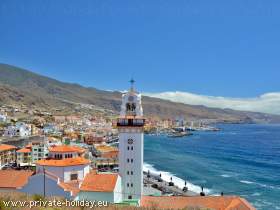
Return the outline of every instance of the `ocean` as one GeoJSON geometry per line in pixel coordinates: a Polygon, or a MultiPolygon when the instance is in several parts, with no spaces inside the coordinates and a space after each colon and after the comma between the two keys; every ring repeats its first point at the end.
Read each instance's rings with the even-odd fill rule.
{"type": "Polygon", "coordinates": [[[171,138],[164,136],[155,136],[145,135],[144,160],[144,170],[149,170],[154,173],[162,174],[163,179],[169,181],[172,175],[173,182],[183,188],[185,180],[189,189],[199,193],[203,185],[206,195],[218,195],[222,192],[226,195],[238,195],[247,199],[253,206],[259,210],[275,210],[280,209],[280,125],[239,124],[223,124],[216,126],[222,129],[220,132],[194,132],[194,135],[181,138],[171,138]]]}

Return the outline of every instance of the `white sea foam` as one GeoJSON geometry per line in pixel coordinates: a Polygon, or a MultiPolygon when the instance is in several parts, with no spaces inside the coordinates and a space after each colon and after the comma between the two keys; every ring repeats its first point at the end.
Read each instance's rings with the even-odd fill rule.
{"type": "Polygon", "coordinates": [[[262,194],[257,192],[255,193],[253,193],[252,196],[260,196],[262,194]]]}
{"type": "Polygon", "coordinates": [[[255,183],[250,181],[244,180],[240,180],[241,183],[248,184],[253,184],[255,183]]]}
{"type": "MultiPolygon", "coordinates": [[[[160,174],[161,172],[161,178],[165,181],[169,182],[170,181],[170,177],[172,177],[172,182],[173,180],[174,184],[181,188],[183,188],[185,185],[185,180],[182,179],[169,172],[162,171],[158,170],[157,169],[153,167],[153,165],[146,163],[144,163],[143,168],[143,169],[145,172],[150,171],[151,174],[160,174]]],[[[201,190],[200,186],[195,185],[187,181],[187,185],[186,185],[190,191],[192,191],[196,193],[200,193],[201,191],[201,190]]],[[[212,191],[210,189],[204,188],[204,192],[207,194],[208,194],[212,191]]]]}
{"type": "Polygon", "coordinates": [[[232,176],[230,175],[226,174],[222,174],[221,177],[223,177],[228,178],[232,176]]]}
{"type": "Polygon", "coordinates": [[[254,184],[261,187],[265,188],[276,189],[280,189],[280,187],[268,185],[254,182],[246,180],[240,180],[240,182],[246,184],[250,184],[248,185],[254,184]]]}

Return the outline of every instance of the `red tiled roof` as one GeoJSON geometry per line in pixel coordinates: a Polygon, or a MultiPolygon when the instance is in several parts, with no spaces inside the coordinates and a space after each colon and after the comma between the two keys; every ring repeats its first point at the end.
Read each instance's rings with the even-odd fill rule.
{"type": "Polygon", "coordinates": [[[49,152],[56,152],[63,153],[72,152],[76,152],[80,153],[84,152],[84,149],[77,146],[76,146],[60,145],[58,146],[53,146],[49,148],[49,152]]]}
{"type": "Polygon", "coordinates": [[[80,182],[76,180],[75,181],[65,182],[60,182],[59,185],[61,187],[66,191],[68,191],[72,192],[72,193],[74,196],[77,195],[80,190],[79,187],[80,182]]]}
{"type": "Polygon", "coordinates": [[[80,157],[75,157],[77,158],[68,158],[59,160],[53,159],[45,159],[37,161],[37,163],[36,164],[44,166],[53,166],[58,167],[67,166],[84,165],[89,164],[90,162],[90,161],[84,158],[80,157]]]}
{"type": "Polygon", "coordinates": [[[25,148],[30,148],[31,149],[32,148],[32,144],[30,143],[26,145],[25,148]]]}
{"type": "Polygon", "coordinates": [[[106,174],[97,174],[95,173],[97,172],[93,171],[89,173],[88,173],[85,178],[80,188],[81,191],[85,191],[104,192],[112,192],[114,191],[118,176],[119,175],[114,173],[106,174]]]}
{"type": "Polygon", "coordinates": [[[18,153],[27,153],[31,152],[31,149],[27,148],[23,148],[16,151],[18,153]]]}
{"type": "Polygon", "coordinates": [[[2,144],[0,144],[0,151],[5,151],[9,150],[16,149],[16,147],[12,145],[2,144]]]}
{"type": "Polygon", "coordinates": [[[102,153],[101,156],[103,158],[117,158],[119,153],[118,151],[110,151],[108,152],[102,153]]]}
{"type": "Polygon", "coordinates": [[[33,174],[33,171],[19,170],[0,170],[0,188],[19,188],[24,186],[28,182],[28,178],[33,174]]]}
{"type": "Polygon", "coordinates": [[[141,206],[146,207],[153,207],[163,209],[182,209],[187,207],[192,208],[197,207],[204,208],[208,208],[216,210],[255,210],[255,208],[250,205],[247,201],[237,196],[201,196],[193,196],[189,197],[181,196],[143,196],[141,200],[141,206]]]}

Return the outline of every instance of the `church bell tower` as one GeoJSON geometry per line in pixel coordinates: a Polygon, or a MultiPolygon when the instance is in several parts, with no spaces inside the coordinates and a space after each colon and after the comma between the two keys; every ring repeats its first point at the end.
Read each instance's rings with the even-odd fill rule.
{"type": "Polygon", "coordinates": [[[144,138],[143,133],[144,125],[145,121],[143,117],[143,112],[141,102],[141,94],[137,93],[134,88],[134,81],[132,78],[131,82],[131,86],[130,90],[122,95],[122,102],[120,115],[117,122],[117,126],[119,133],[119,173],[122,179],[122,187],[123,199],[126,200],[132,199],[137,200],[141,199],[141,197],[143,190],[143,144],[144,138]]]}

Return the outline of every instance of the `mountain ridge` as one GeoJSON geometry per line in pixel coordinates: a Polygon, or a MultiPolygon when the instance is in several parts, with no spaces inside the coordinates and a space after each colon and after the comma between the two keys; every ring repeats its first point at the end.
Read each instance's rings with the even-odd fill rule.
{"type": "MultiPolygon", "coordinates": [[[[74,110],[76,105],[74,104],[82,104],[89,105],[111,111],[117,114],[120,109],[121,99],[121,92],[100,90],[92,87],[84,87],[81,85],[74,83],[61,82],[61,81],[48,77],[40,75],[29,70],[24,69],[7,64],[0,64],[0,104],[8,104],[23,103],[24,105],[48,108],[59,107],[66,107],[70,110],[74,110]]],[[[255,112],[239,111],[228,109],[211,108],[200,105],[191,105],[145,96],[143,96],[143,106],[145,115],[149,117],[170,118],[181,116],[191,120],[212,120],[218,122],[249,123],[276,123],[280,122],[280,116],[255,112]]]]}

